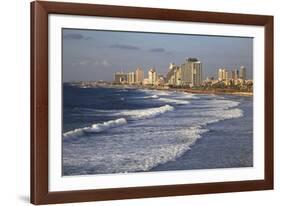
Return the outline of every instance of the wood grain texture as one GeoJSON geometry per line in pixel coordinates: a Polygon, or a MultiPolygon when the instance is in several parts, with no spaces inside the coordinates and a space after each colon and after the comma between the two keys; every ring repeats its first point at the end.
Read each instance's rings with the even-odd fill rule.
{"type": "Polygon", "coordinates": [[[269,16],[225,13],[208,12],[164,9],[111,6],[87,4],[48,2],[35,1],[31,3],[31,193],[31,202],[34,204],[42,204],[76,202],[87,201],[109,200],[134,198],[155,197],[198,194],[245,191],[273,189],[273,17],[269,16]],[[177,185],[123,188],[52,192],[48,191],[48,14],[63,14],[128,18],[179,21],[231,24],[252,25],[264,26],[265,30],[265,128],[265,179],[261,180],[209,183],[177,185]]]}
{"type": "Polygon", "coordinates": [[[40,3],[33,2],[31,8],[31,55],[31,202],[38,205],[48,193],[48,30],[47,11],[42,7],[40,3]]]}

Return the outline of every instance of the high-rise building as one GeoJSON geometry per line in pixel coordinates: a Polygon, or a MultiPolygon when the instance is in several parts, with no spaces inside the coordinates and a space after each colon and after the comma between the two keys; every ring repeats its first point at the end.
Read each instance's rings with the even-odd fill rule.
{"type": "Polygon", "coordinates": [[[239,78],[243,80],[246,80],[246,68],[243,66],[241,66],[239,72],[239,78]]]}
{"type": "Polygon", "coordinates": [[[157,86],[163,86],[165,83],[165,79],[163,75],[158,75],[156,83],[157,86]]]}
{"type": "Polygon", "coordinates": [[[239,70],[235,69],[231,71],[233,72],[232,73],[231,77],[234,81],[235,80],[239,79],[239,70]]]}
{"type": "Polygon", "coordinates": [[[137,84],[142,84],[144,77],[144,71],[139,67],[137,67],[135,74],[135,79],[137,80],[135,80],[137,84]]]}
{"type": "Polygon", "coordinates": [[[197,62],[193,62],[192,65],[192,85],[195,86],[200,86],[202,83],[202,63],[199,61],[195,61],[197,62]]]}
{"type": "Polygon", "coordinates": [[[123,72],[116,72],[114,75],[114,82],[117,83],[127,83],[127,74],[123,72]]]}
{"type": "Polygon", "coordinates": [[[181,69],[178,65],[175,72],[175,77],[177,87],[178,86],[182,85],[181,74],[181,69]]]}
{"type": "Polygon", "coordinates": [[[187,86],[197,86],[201,85],[202,81],[202,63],[195,58],[189,58],[187,59],[186,59],[185,63],[182,64],[180,68],[181,82],[182,85],[187,86]]]}
{"type": "Polygon", "coordinates": [[[225,83],[226,85],[230,85],[233,79],[232,78],[232,73],[233,75],[232,71],[230,71],[226,70],[225,73],[225,83]]]}
{"type": "Polygon", "coordinates": [[[220,82],[223,78],[223,69],[220,68],[218,71],[218,79],[220,82]]]}
{"type": "Polygon", "coordinates": [[[157,78],[157,74],[155,69],[153,68],[151,68],[148,72],[148,74],[149,84],[154,85],[156,84],[157,78]]]}
{"type": "Polygon", "coordinates": [[[173,63],[171,63],[169,67],[169,70],[166,76],[167,83],[170,85],[180,85],[180,71],[179,66],[178,66],[173,63]]]}
{"type": "Polygon", "coordinates": [[[128,72],[127,75],[127,83],[130,84],[135,84],[136,82],[136,76],[134,72],[128,72]]]}
{"type": "Polygon", "coordinates": [[[221,81],[228,79],[227,78],[227,69],[225,68],[220,68],[218,71],[218,80],[221,81]]]}

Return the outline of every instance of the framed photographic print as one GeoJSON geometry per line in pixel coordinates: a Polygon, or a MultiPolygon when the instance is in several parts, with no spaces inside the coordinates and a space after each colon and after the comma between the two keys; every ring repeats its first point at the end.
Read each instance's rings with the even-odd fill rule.
{"type": "Polygon", "coordinates": [[[44,204],[183,195],[273,189],[273,16],[209,12],[68,3],[36,1],[31,3],[31,203],[36,204],[44,204]]]}

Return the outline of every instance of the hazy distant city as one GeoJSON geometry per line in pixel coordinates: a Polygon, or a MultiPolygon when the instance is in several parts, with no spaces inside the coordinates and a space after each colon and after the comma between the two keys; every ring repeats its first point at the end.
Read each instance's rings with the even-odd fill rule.
{"type": "Polygon", "coordinates": [[[238,88],[240,87],[244,87],[249,90],[252,90],[253,81],[246,78],[246,69],[243,65],[238,69],[229,70],[226,68],[218,68],[217,80],[214,76],[208,77],[204,80],[202,78],[202,71],[203,69],[202,62],[195,58],[187,58],[182,64],[178,65],[171,63],[168,70],[166,74],[158,74],[156,68],[150,68],[145,76],[144,70],[138,66],[135,71],[125,72],[121,71],[114,74],[114,79],[113,83],[118,84],[140,85],[155,86],[188,88],[209,87],[234,87],[238,88]]]}
{"type": "Polygon", "coordinates": [[[202,62],[197,58],[186,58],[184,62],[178,65],[174,63],[170,64],[167,69],[167,73],[163,74],[157,72],[157,68],[153,67],[148,69],[147,73],[140,66],[131,71],[126,72],[122,71],[116,72],[112,75],[114,80],[110,81],[98,80],[100,81],[84,81],[78,82],[82,88],[100,86],[119,85],[127,86],[160,89],[188,89],[196,91],[200,90],[205,91],[211,90],[229,92],[247,92],[251,94],[253,90],[253,79],[247,79],[247,70],[243,65],[238,68],[230,69],[225,67],[217,69],[217,77],[211,76],[204,79],[203,78],[204,67],[202,62]]]}

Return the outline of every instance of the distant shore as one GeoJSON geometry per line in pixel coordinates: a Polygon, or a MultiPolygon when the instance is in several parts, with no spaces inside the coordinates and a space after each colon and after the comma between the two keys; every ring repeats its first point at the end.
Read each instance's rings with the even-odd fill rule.
{"type": "Polygon", "coordinates": [[[85,85],[87,86],[83,85],[84,86],[77,84],[82,88],[93,88],[97,87],[112,88],[122,88],[141,89],[158,90],[173,91],[184,92],[196,94],[205,94],[228,95],[247,96],[253,96],[253,92],[249,91],[241,91],[233,89],[223,88],[199,89],[201,88],[191,89],[193,88],[169,88],[153,86],[132,85],[110,84],[105,84],[85,85]]]}
{"type": "Polygon", "coordinates": [[[219,94],[217,95],[224,94],[234,95],[243,96],[253,96],[253,92],[249,92],[237,91],[231,91],[223,90],[225,91],[219,90],[198,90],[188,89],[184,89],[185,92],[199,94],[219,94]]]}
{"type": "Polygon", "coordinates": [[[209,94],[224,95],[226,94],[230,95],[247,96],[253,96],[253,92],[249,92],[228,90],[218,90],[214,89],[210,90],[198,89],[194,89],[176,88],[145,88],[143,89],[159,90],[176,91],[189,93],[198,94],[209,94]]]}
{"type": "Polygon", "coordinates": [[[122,87],[123,88],[136,88],[143,89],[158,90],[173,91],[190,93],[197,94],[208,94],[225,95],[229,95],[246,96],[253,96],[253,92],[249,92],[233,90],[223,89],[196,89],[178,88],[172,88],[154,87],[138,86],[126,85],[117,85],[118,88],[122,87]]]}

